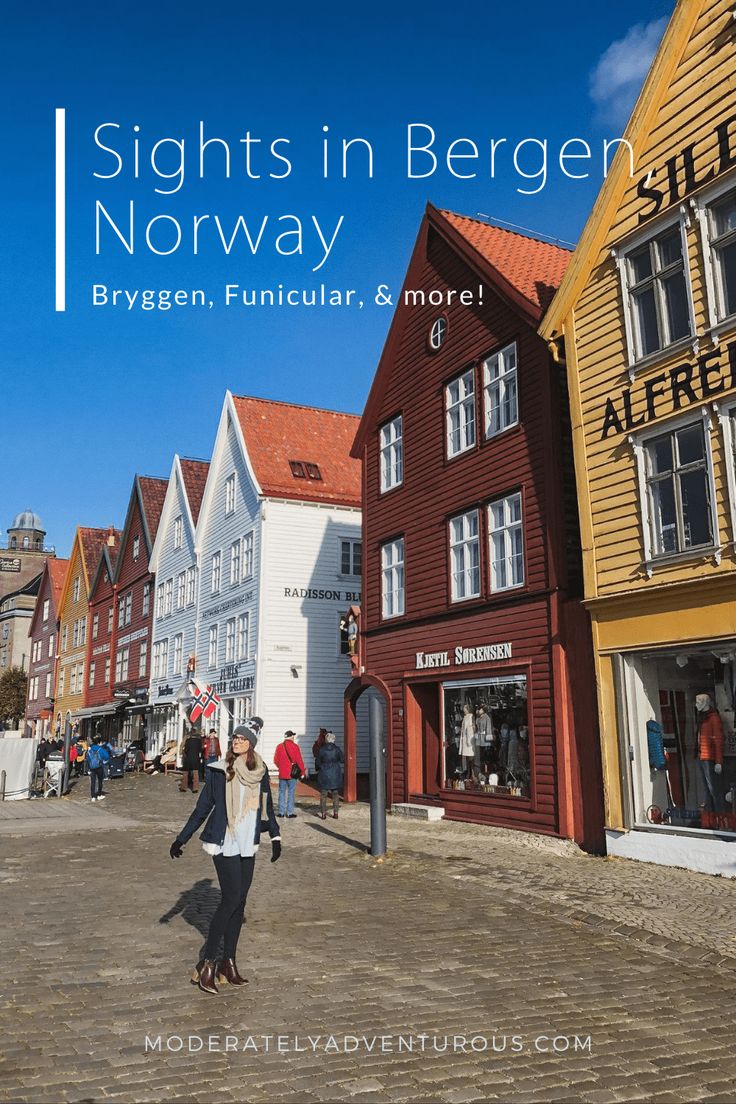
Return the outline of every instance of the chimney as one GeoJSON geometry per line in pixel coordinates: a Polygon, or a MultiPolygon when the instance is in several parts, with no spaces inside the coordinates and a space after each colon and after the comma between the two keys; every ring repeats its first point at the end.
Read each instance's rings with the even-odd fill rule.
{"type": "Polygon", "coordinates": [[[110,526],[108,531],[107,542],[108,547],[113,548],[116,543],[116,537],[115,533],[114,526],[110,526]]]}

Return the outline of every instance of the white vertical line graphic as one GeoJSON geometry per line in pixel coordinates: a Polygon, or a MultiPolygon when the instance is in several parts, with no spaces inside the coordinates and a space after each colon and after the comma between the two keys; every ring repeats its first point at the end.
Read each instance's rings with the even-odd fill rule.
{"type": "Polygon", "coordinates": [[[56,249],[55,260],[55,307],[57,312],[64,312],[66,308],[66,289],[65,285],[66,251],[65,198],[65,109],[57,108],[55,112],[56,130],[55,200],[56,249]]]}

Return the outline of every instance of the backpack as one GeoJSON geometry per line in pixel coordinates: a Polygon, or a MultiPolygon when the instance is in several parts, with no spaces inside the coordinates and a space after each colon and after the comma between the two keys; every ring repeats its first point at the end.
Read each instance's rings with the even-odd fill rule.
{"type": "Polygon", "coordinates": [[[98,745],[94,745],[89,748],[86,756],[89,769],[96,769],[102,765],[103,761],[101,753],[101,749],[98,745]]]}

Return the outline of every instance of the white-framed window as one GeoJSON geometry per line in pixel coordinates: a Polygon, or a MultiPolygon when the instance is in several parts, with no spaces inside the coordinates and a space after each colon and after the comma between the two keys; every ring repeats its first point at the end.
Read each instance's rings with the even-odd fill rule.
{"type": "Polygon", "coordinates": [[[79,575],[75,579],[73,586],[73,602],[78,602],[80,595],[81,581],[79,575]]]}
{"type": "Polygon", "coordinates": [[[123,596],[118,601],[118,628],[122,628],[124,626],[125,608],[125,601],[123,596]]]}
{"type": "Polygon", "coordinates": [[[125,624],[128,625],[131,623],[132,617],[132,601],[133,599],[132,592],[129,592],[125,598],[125,624]]]}
{"type": "Polygon", "coordinates": [[[142,640],[140,644],[139,661],[139,676],[145,676],[147,668],[147,661],[148,643],[146,640],[142,640]]]}
{"type": "Polygon", "coordinates": [[[237,629],[237,660],[248,660],[249,652],[249,614],[245,613],[238,616],[237,629]]]}
{"type": "Polygon", "coordinates": [[[151,584],[150,582],[146,582],[143,587],[142,598],[142,615],[144,618],[148,616],[150,609],[150,600],[151,584]]]}
{"type": "Polygon", "coordinates": [[[98,636],[99,622],[99,614],[95,613],[93,616],[92,625],[92,639],[96,640],[98,636]]]}
{"type": "Polygon", "coordinates": [[[168,578],[165,583],[164,594],[164,616],[168,616],[172,613],[173,603],[173,578],[168,578]]]}
{"type": "Polygon", "coordinates": [[[382,579],[382,617],[387,618],[399,616],[405,612],[404,573],[404,537],[386,543],[382,546],[381,553],[382,579]]]}
{"type": "Polygon", "coordinates": [[[115,677],[116,682],[126,681],[128,677],[129,661],[129,647],[126,646],[117,650],[115,677]]]}
{"type": "Polygon", "coordinates": [[[177,610],[184,608],[186,601],[186,572],[180,572],[177,577],[176,606],[177,610]]]}
{"type": "Polygon", "coordinates": [[[183,672],[183,634],[179,633],[174,637],[173,656],[173,669],[172,673],[175,675],[181,675],[183,672]]]}
{"type": "Polygon", "coordinates": [[[45,680],[45,698],[49,699],[51,695],[51,674],[47,673],[45,680]]]}
{"type": "Polygon", "coordinates": [[[105,685],[109,685],[110,681],[111,667],[111,660],[109,657],[105,659],[104,674],[105,685]]]}
{"type": "Polygon", "coordinates": [[[719,409],[719,419],[722,428],[726,475],[731,516],[731,534],[732,540],[736,541],[736,407],[731,399],[719,409]]]}
{"type": "Polygon", "coordinates": [[[229,514],[233,512],[235,508],[236,488],[236,475],[233,473],[227,477],[225,484],[225,513],[229,514]]]}
{"type": "Polygon", "coordinates": [[[380,486],[381,492],[387,491],[403,483],[403,417],[399,415],[383,426],[380,431],[380,486]]]}
{"type": "Polygon", "coordinates": [[[152,659],[152,679],[158,679],[162,677],[161,663],[163,642],[162,641],[158,641],[153,644],[152,659]]]}
{"type": "Polygon", "coordinates": [[[112,605],[109,607],[108,614],[107,633],[109,636],[112,632],[113,627],[114,609],[112,605]]]}
{"type": "Polygon", "coordinates": [[[213,668],[217,666],[218,650],[218,624],[210,625],[208,637],[208,667],[213,668]]]}
{"type": "Polygon", "coordinates": [[[88,684],[89,688],[93,688],[95,684],[96,666],[96,661],[91,661],[89,671],[89,675],[88,684]]]}
{"type": "Polygon", "coordinates": [[[132,551],[132,557],[135,563],[139,559],[140,551],[140,538],[138,534],[133,538],[132,551]]]}
{"type": "Polygon", "coordinates": [[[446,386],[445,391],[447,456],[451,458],[475,446],[475,412],[474,369],[470,368],[446,386]]]}
{"type": "Polygon", "coordinates": [[[490,564],[490,585],[493,592],[522,586],[524,582],[523,531],[521,493],[516,493],[489,503],[488,510],[490,564]]]}
{"type": "Polygon", "coordinates": [[[157,619],[161,619],[164,615],[164,583],[158,583],[156,591],[156,615],[157,619]]]}
{"type": "Polygon", "coordinates": [[[647,559],[686,552],[691,549],[712,547],[715,543],[716,525],[714,514],[713,473],[709,436],[706,421],[701,417],[663,432],[639,438],[638,446],[644,480],[645,546],[647,559]]]}
{"type": "Polygon", "coordinates": [[[79,621],[75,620],[72,627],[72,650],[79,646],[79,621]]]}
{"type": "Polygon", "coordinates": [[[517,344],[514,342],[487,358],[483,363],[485,410],[485,437],[493,436],[518,423],[517,344]]]}
{"type": "Polygon", "coordinates": [[[622,274],[626,327],[629,340],[630,362],[635,363],[692,335],[692,315],[686,240],[682,221],[678,219],[644,240],[640,240],[621,251],[620,267],[622,274]]]}
{"type": "Polygon", "coordinates": [[[704,253],[707,267],[709,298],[713,300],[711,304],[711,323],[715,325],[736,314],[736,188],[731,187],[725,194],[721,186],[715,198],[708,202],[705,211],[704,253]]]}
{"type": "Polygon", "coordinates": [[[362,569],[362,544],[361,540],[349,538],[339,538],[339,574],[346,576],[360,576],[362,569]]]}
{"type": "Polygon", "coordinates": [[[183,543],[183,520],[182,516],[178,516],[174,521],[173,542],[174,549],[177,550],[181,548],[183,543]]]}
{"type": "Polygon", "coordinates": [[[448,327],[448,322],[446,316],[438,316],[431,324],[428,340],[429,346],[432,351],[438,351],[444,342],[447,335],[448,327]]]}
{"type": "Polygon", "coordinates": [[[254,533],[251,531],[244,535],[242,549],[242,579],[244,580],[253,576],[254,570],[254,533]]]}
{"type": "Polygon", "coordinates": [[[80,646],[86,645],[87,629],[87,621],[86,617],[80,619],[79,638],[79,642],[80,646]]]}
{"type": "Polygon", "coordinates": [[[211,592],[214,594],[220,592],[221,578],[221,552],[217,551],[212,555],[211,574],[211,592]]]}
{"type": "Polygon", "coordinates": [[[230,555],[230,584],[234,585],[240,582],[241,543],[239,539],[231,544],[230,555]]]}
{"type": "Polygon", "coordinates": [[[47,622],[49,618],[50,608],[50,600],[46,599],[43,604],[43,622],[47,622]]]}
{"type": "Polygon", "coordinates": [[[50,634],[48,642],[48,657],[51,658],[55,655],[55,634],[50,634]]]}
{"type": "Polygon", "coordinates": [[[226,622],[225,663],[232,663],[235,659],[236,635],[236,621],[233,617],[226,622]]]}
{"type": "Polygon", "coordinates": [[[77,693],[77,665],[75,664],[71,666],[70,673],[70,694],[74,694],[77,693]]]}
{"type": "Polygon", "coordinates": [[[460,601],[480,596],[480,539],[478,510],[476,509],[450,520],[449,527],[451,582],[451,593],[452,601],[460,601]]]}
{"type": "Polygon", "coordinates": [[[196,568],[193,565],[186,570],[186,602],[187,606],[194,604],[196,596],[196,568]]]}
{"type": "Polygon", "coordinates": [[[59,674],[59,684],[58,693],[60,698],[64,696],[65,690],[65,680],[66,668],[62,667],[59,674]]]}

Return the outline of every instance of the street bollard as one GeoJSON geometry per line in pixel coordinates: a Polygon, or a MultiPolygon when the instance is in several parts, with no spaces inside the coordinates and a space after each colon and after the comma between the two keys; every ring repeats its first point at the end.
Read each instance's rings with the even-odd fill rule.
{"type": "Polygon", "coordinates": [[[64,766],[62,774],[62,780],[59,795],[59,797],[66,795],[69,791],[70,769],[71,728],[71,722],[68,718],[65,723],[64,740],[64,766]]]}
{"type": "Polygon", "coordinates": [[[372,695],[369,704],[370,764],[370,802],[371,842],[370,853],[374,856],[382,856],[386,854],[387,847],[386,838],[386,752],[383,728],[383,711],[382,702],[379,697],[372,695]]]}
{"type": "Polygon", "coordinates": [[[7,773],[5,769],[0,772],[0,802],[5,800],[6,789],[7,773]]]}

